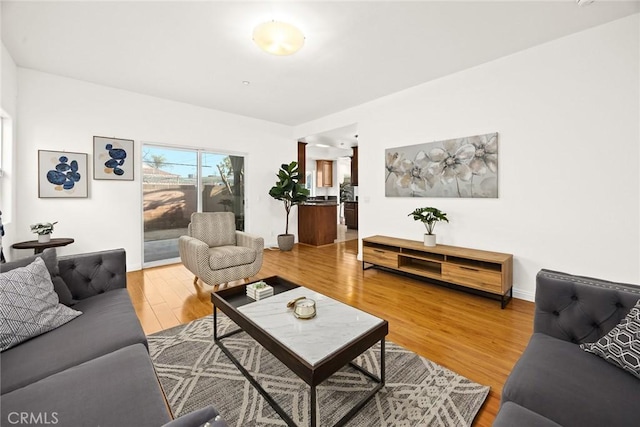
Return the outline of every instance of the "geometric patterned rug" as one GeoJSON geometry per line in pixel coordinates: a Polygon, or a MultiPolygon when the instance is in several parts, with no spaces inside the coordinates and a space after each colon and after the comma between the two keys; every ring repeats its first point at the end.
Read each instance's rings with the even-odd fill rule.
{"type": "MultiPolygon", "coordinates": [[[[218,410],[229,425],[234,427],[277,426],[285,425],[283,421],[213,341],[213,315],[148,336],[151,357],[174,415],[179,416],[211,404],[218,410]]],[[[473,382],[387,340],[385,344],[386,353],[386,384],[347,425],[355,427],[470,426],[487,396],[490,388],[473,382]]],[[[243,331],[224,340],[226,346],[242,364],[292,418],[300,427],[309,425],[309,387],[285,366],[243,331]]],[[[347,365],[317,387],[319,426],[333,425],[375,385],[368,377],[347,365]]],[[[379,343],[353,361],[368,371],[379,374],[379,343]]],[[[238,327],[224,315],[218,315],[219,334],[238,327]]]]}

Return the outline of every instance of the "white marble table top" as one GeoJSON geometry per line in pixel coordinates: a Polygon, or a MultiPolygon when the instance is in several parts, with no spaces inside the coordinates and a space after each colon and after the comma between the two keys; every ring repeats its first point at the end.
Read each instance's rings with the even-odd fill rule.
{"type": "Polygon", "coordinates": [[[383,322],[383,320],[360,310],[303,287],[299,287],[249,304],[238,307],[238,311],[258,325],[274,338],[299,356],[308,363],[313,366],[329,355],[383,322]],[[313,319],[299,319],[294,316],[293,310],[286,307],[288,301],[301,296],[315,300],[317,313],[313,319]]]}

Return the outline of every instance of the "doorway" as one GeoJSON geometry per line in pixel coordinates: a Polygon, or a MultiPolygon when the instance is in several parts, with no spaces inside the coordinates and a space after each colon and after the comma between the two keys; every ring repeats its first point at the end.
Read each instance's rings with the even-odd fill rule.
{"type": "Polygon", "coordinates": [[[335,200],[338,205],[336,221],[337,225],[337,235],[336,242],[358,239],[358,217],[357,200],[358,196],[357,161],[358,140],[357,123],[347,126],[303,137],[298,139],[298,158],[301,163],[304,158],[305,182],[305,187],[310,190],[311,199],[322,199],[330,202],[335,200]],[[329,186],[321,184],[317,168],[318,162],[325,164],[327,160],[332,166],[332,180],[329,186]]]}

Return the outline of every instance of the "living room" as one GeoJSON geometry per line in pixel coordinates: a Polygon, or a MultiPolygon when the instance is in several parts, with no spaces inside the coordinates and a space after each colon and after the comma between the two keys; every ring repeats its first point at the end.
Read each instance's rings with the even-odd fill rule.
{"type": "MultiPolygon", "coordinates": [[[[620,16],[551,38],[483,63],[469,62],[445,75],[339,110],[289,123],[264,120],[145,94],[145,88],[116,88],[63,75],[54,69],[38,69],[16,50],[20,43],[47,43],[12,32],[7,12],[18,13],[15,4],[3,2],[2,88],[3,132],[2,161],[2,219],[6,233],[1,243],[9,260],[26,256],[27,252],[10,249],[13,243],[32,239],[29,224],[57,221],[54,236],[75,238],[74,244],[57,250],[61,256],[124,247],[128,272],[142,270],[141,162],[137,163],[133,182],[90,181],[87,199],[39,199],[37,150],[91,153],[93,136],[100,135],[135,140],[134,157],[143,143],[202,148],[214,148],[246,155],[246,231],[264,237],[265,246],[274,246],[285,225],[282,205],[267,196],[280,164],[296,159],[296,138],[357,123],[359,138],[359,238],[378,234],[420,241],[424,230],[407,215],[421,205],[434,205],[447,213],[450,222],[437,225],[438,243],[514,254],[513,289],[515,299],[534,301],[536,272],[545,268],[626,283],[640,283],[640,102],[640,18],[637,2],[620,3],[620,16]],[[498,132],[500,170],[498,199],[426,199],[385,197],[383,168],[385,148],[498,132]]],[[[575,6],[575,21],[585,14],[598,15],[608,2],[598,2],[583,8],[575,6]]],[[[263,108],[278,110],[278,98],[263,108]]],[[[361,241],[354,249],[361,260],[361,241]]],[[[291,215],[292,229],[296,230],[296,215],[291,215]]],[[[313,49],[311,33],[305,48],[313,49]]],[[[253,48],[250,38],[243,55],[253,48]]],[[[190,81],[191,75],[181,75],[179,80],[190,81]]],[[[254,77],[234,76],[240,82],[254,77]]],[[[43,4],[33,3],[26,7],[39,8],[43,4]]],[[[64,37],[83,38],[71,32],[64,37]]],[[[132,61],[121,66],[138,66],[132,61]]]]}

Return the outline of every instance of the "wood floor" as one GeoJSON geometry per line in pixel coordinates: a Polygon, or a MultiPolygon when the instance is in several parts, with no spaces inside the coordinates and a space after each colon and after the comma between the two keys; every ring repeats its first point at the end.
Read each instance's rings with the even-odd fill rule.
{"type": "MultiPolygon", "coordinates": [[[[362,264],[356,259],[357,239],[317,248],[297,244],[291,252],[265,250],[263,268],[255,279],[278,275],[387,320],[389,324],[388,339],[477,382],[491,387],[490,395],[473,424],[479,426],[491,426],[498,409],[502,387],[514,364],[524,349],[532,332],[534,303],[513,299],[503,311],[497,301],[375,269],[362,270],[362,264]]],[[[148,334],[202,317],[213,312],[210,298],[211,286],[193,284],[193,276],[180,264],[128,273],[128,288],[144,330],[148,334]]]]}

